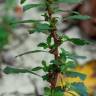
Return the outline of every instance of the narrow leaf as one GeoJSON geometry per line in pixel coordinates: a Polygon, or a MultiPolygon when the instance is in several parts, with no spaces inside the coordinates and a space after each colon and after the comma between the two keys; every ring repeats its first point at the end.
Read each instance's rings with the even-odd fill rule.
{"type": "Polygon", "coordinates": [[[77,45],[81,46],[90,44],[88,41],[76,38],[71,38],[67,40],[77,45]]]}
{"type": "Polygon", "coordinates": [[[82,0],[57,0],[58,3],[64,3],[73,4],[82,2],[82,0]]]}
{"type": "Polygon", "coordinates": [[[88,96],[88,94],[87,89],[83,83],[72,83],[70,89],[75,91],[81,95],[79,96],[88,96]]]}
{"type": "Polygon", "coordinates": [[[66,20],[86,20],[91,19],[91,17],[86,15],[82,15],[78,14],[79,15],[74,15],[66,17],[63,18],[66,20]]]}
{"type": "Polygon", "coordinates": [[[11,67],[7,67],[3,70],[4,72],[4,73],[8,74],[12,73],[12,74],[16,73],[14,74],[21,73],[30,73],[29,70],[25,69],[20,69],[11,67]]]}
{"type": "Polygon", "coordinates": [[[37,23],[34,29],[32,30],[30,30],[30,34],[36,32],[44,32],[42,33],[48,32],[48,31],[50,28],[49,24],[43,23],[44,24],[40,23],[37,23]]]}
{"type": "Polygon", "coordinates": [[[66,67],[69,68],[73,68],[77,67],[77,64],[76,63],[72,61],[68,61],[66,64],[66,67]]]}
{"type": "Polygon", "coordinates": [[[84,80],[86,77],[86,75],[78,72],[70,71],[66,71],[66,76],[71,77],[78,77],[82,80],[84,80]]]}
{"type": "Polygon", "coordinates": [[[8,38],[9,34],[5,28],[0,25],[0,49],[2,49],[7,43],[8,45],[8,38]]]}
{"type": "Polygon", "coordinates": [[[14,57],[18,57],[29,54],[41,52],[46,52],[48,51],[38,50],[33,50],[35,51],[30,51],[22,53],[14,57]]]}
{"type": "Polygon", "coordinates": [[[48,45],[47,44],[42,42],[43,43],[39,43],[38,46],[39,47],[43,47],[44,49],[48,48],[48,45]]]}
{"type": "Polygon", "coordinates": [[[26,11],[32,8],[39,7],[43,5],[41,4],[28,4],[24,6],[23,5],[23,10],[26,11]]]}
{"type": "Polygon", "coordinates": [[[22,68],[23,69],[19,68],[16,68],[7,66],[3,71],[4,73],[9,74],[15,74],[19,73],[17,74],[22,73],[30,73],[38,76],[41,77],[41,76],[35,73],[30,70],[22,68]]]}
{"type": "Polygon", "coordinates": [[[80,13],[76,11],[68,10],[56,9],[54,9],[54,13],[59,13],[63,12],[64,14],[64,12],[77,15],[79,14],[80,16],[80,13]]]}
{"type": "Polygon", "coordinates": [[[75,60],[78,59],[86,59],[86,57],[84,56],[80,56],[76,54],[73,54],[67,51],[62,48],[61,47],[62,54],[65,54],[66,58],[69,59],[75,60]]]}
{"type": "Polygon", "coordinates": [[[20,23],[18,24],[25,23],[37,23],[43,20],[24,20],[22,21],[15,21],[17,22],[12,21],[10,24],[10,25],[13,24],[17,24],[20,23]]]}
{"type": "Polygon", "coordinates": [[[31,70],[33,71],[38,71],[42,69],[42,67],[36,67],[31,70]]]}
{"type": "Polygon", "coordinates": [[[42,30],[49,30],[50,29],[49,24],[43,23],[44,24],[40,23],[36,25],[38,26],[35,28],[42,30]]]}

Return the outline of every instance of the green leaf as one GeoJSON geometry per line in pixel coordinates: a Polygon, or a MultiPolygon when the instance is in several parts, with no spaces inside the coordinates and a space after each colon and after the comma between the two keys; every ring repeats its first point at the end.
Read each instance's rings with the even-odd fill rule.
{"type": "Polygon", "coordinates": [[[77,38],[71,38],[67,40],[73,43],[73,44],[81,46],[90,44],[88,41],[77,38]]]}
{"type": "Polygon", "coordinates": [[[60,59],[62,63],[66,61],[67,57],[66,59],[66,55],[62,50],[62,53],[60,53],[60,59]]]}
{"type": "Polygon", "coordinates": [[[76,45],[77,45],[81,46],[90,44],[90,42],[82,39],[80,38],[69,38],[68,36],[64,35],[65,36],[61,36],[62,43],[66,41],[69,41],[76,45]]]}
{"type": "Polygon", "coordinates": [[[50,47],[51,43],[51,38],[50,34],[47,38],[47,43],[50,47]]]}
{"type": "Polygon", "coordinates": [[[81,0],[57,0],[58,3],[66,3],[70,4],[81,3],[83,1],[81,0]]]}
{"type": "Polygon", "coordinates": [[[61,50],[64,55],[65,53],[66,59],[70,59],[76,61],[76,59],[85,59],[87,57],[84,56],[80,56],[76,54],[73,54],[67,51],[62,48],[61,49],[61,50]]]}
{"type": "Polygon", "coordinates": [[[43,6],[43,4],[28,4],[24,6],[23,5],[23,10],[26,11],[32,8],[39,7],[43,6]]]}
{"type": "Polygon", "coordinates": [[[64,96],[64,91],[65,90],[61,89],[61,87],[57,87],[53,89],[51,89],[47,87],[45,87],[44,90],[44,96],[64,96]]]}
{"type": "MultiPolygon", "coordinates": [[[[7,23],[5,24],[11,28],[15,28],[17,26],[15,25],[11,25],[10,27],[10,23],[14,21],[15,22],[17,22],[17,18],[12,16],[6,15],[4,15],[2,19],[3,19],[3,23],[7,23]]],[[[5,25],[3,26],[5,27],[5,25]]],[[[5,28],[5,29],[6,29],[7,28],[5,28]]]]}
{"type": "Polygon", "coordinates": [[[61,73],[65,73],[66,69],[66,66],[62,64],[60,67],[60,69],[61,73]]]}
{"type": "Polygon", "coordinates": [[[62,13],[66,12],[66,13],[78,15],[79,14],[80,16],[80,13],[76,11],[68,10],[56,9],[54,9],[54,13],[59,13],[64,12],[62,13]]]}
{"type": "Polygon", "coordinates": [[[50,79],[48,74],[47,74],[43,76],[42,75],[43,80],[49,81],[49,79],[50,79]]]}
{"type": "Polygon", "coordinates": [[[81,95],[79,96],[88,96],[88,94],[87,89],[83,83],[71,83],[70,89],[75,91],[81,95]]]}
{"type": "Polygon", "coordinates": [[[61,89],[61,87],[57,87],[53,89],[53,96],[64,96],[64,91],[65,90],[61,89]]]}
{"type": "Polygon", "coordinates": [[[47,44],[42,42],[43,43],[38,44],[38,47],[43,47],[44,49],[48,48],[48,45],[47,44]]]}
{"type": "Polygon", "coordinates": [[[66,67],[69,68],[74,68],[79,64],[76,64],[76,63],[72,61],[68,61],[66,64],[66,67]]]}
{"type": "Polygon", "coordinates": [[[31,70],[33,71],[38,71],[44,68],[40,67],[36,67],[31,70]]]}
{"type": "Polygon", "coordinates": [[[82,80],[84,80],[86,77],[86,75],[78,72],[72,71],[66,71],[65,75],[69,77],[78,77],[82,80]]]}
{"type": "Polygon", "coordinates": [[[0,49],[2,49],[7,43],[8,45],[8,38],[9,34],[8,33],[4,27],[0,26],[0,49]]]}
{"type": "Polygon", "coordinates": [[[71,54],[71,57],[74,59],[86,59],[86,56],[80,56],[75,54],[71,54]]]}
{"type": "Polygon", "coordinates": [[[62,52],[60,53],[60,57],[62,61],[64,62],[69,58],[68,56],[70,56],[72,54],[62,48],[61,49],[62,52]],[[62,59],[62,58],[64,58],[62,59]],[[63,60],[64,59],[64,60],[63,60]]]}
{"type": "Polygon", "coordinates": [[[7,67],[2,71],[7,74],[11,74],[24,73],[30,73],[30,71],[26,69],[20,69],[11,67],[7,67]]]}
{"type": "Polygon", "coordinates": [[[65,63],[65,66],[68,68],[74,68],[78,66],[79,65],[75,63],[77,62],[69,61],[65,63]]]}
{"type": "Polygon", "coordinates": [[[50,63],[54,64],[58,64],[61,63],[57,60],[51,60],[50,63]]]}
{"type": "Polygon", "coordinates": [[[40,23],[36,25],[38,26],[36,28],[42,31],[45,30],[49,30],[50,28],[49,24],[43,23],[44,24],[40,23]]]}
{"type": "Polygon", "coordinates": [[[27,23],[37,23],[43,20],[24,20],[22,21],[15,21],[17,22],[11,21],[10,25],[14,24],[18,24],[27,23]]]}
{"type": "MultiPolygon", "coordinates": [[[[6,1],[3,0],[4,2],[5,7],[6,11],[10,10],[11,8],[11,10],[16,6],[17,2],[17,0],[4,0],[6,1]]],[[[3,14],[3,16],[4,16],[4,15],[3,14]]]]}
{"type": "Polygon", "coordinates": [[[50,28],[49,24],[43,23],[44,24],[40,23],[37,23],[35,27],[33,28],[35,29],[30,30],[30,34],[36,32],[43,32],[41,33],[49,32],[47,31],[51,29],[50,28]]]}
{"type": "Polygon", "coordinates": [[[48,72],[54,72],[58,70],[60,69],[58,68],[57,70],[57,65],[55,64],[50,64],[48,67],[48,72]]]}
{"type": "Polygon", "coordinates": [[[33,72],[32,71],[32,70],[21,68],[16,68],[7,66],[4,70],[3,68],[3,72],[7,74],[13,74],[26,73],[30,73],[38,76],[41,77],[41,76],[33,72]]]}
{"type": "Polygon", "coordinates": [[[47,64],[46,65],[46,61],[42,60],[42,64],[45,68],[47,64]]]}
{"type": "Polygon", "coordinates": [[[46,61],[43,60],[42,63],[43,67],[43,71],[46,72],[48,72],[48,67],[46,61]]]}
{"type": "Polygon", "coordinates": [[[3,71],[3,72],[7,74],[11,74],[24,73],[31,73],[31,71],[27,69],[20,68],[16,68],[7,66],[3,71]]]}
{"type": "Polygon", "coordinates": [[[81,15],[77,14],[79,15],[74,15],[66,17],[63,18],[66,20],[86,20],[91,19],[91,17],[86,15],[81,15]]]}
{"type": "Polygon", "coordinates": [[[60,70],[63,74],[64,73],[68,70],[66,69],[71,69],[76,67],[78,65],[76,63],[72,61],[67,61],[69,62],[66,62],[60,65],[60,70]]]}
{"type": "Polygon", "coordinates": [[[44,90],[44,96],[51,96],[51,89],[47,87],[45,87],[44,90]]]}
{"type": "Polygon", "coordinates": [[[21,3],[22,4],[27,0],[21,0],[20,4],[21,3]]]}
{"type": "Polygon", "coordinates": [[[14,57],[18,57],[29,54],[41,52],[46,52],[48,51],[38,50],[32,50],[34,51],[30,51],[22,53],[14,57]]]}
{"type": "Polygon", "coordinates": [[[62,43],[68,40],[70,38],[66,35],[62,35],[64,36],[61,36],[61,39],[62,43]]]}
{"type": "Polygon", "coordinates": [[[68,58],[76,61],[78,59],[86,59],[86,56],[80,56],[76,54],[68,53],[66,53],[66,57],[68,58]]]}

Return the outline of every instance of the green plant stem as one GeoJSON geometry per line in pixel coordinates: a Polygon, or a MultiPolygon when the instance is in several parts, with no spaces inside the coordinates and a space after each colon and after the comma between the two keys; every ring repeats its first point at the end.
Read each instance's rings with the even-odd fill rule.
{"type": "MultiPolygon", "coordinates": [[[[56,32],[57,31],[56,28],[56,21],[55,23],[56,19],[56,18],[52,16],[52,13],[53,11],[50,5],[52,4],[52,0],[46,0],[47,3],[46,4],[47,8],[46,9],[48,16],[49,20],[47,21],[51,22],[50,25],[51,27],[50,34],[54,41],[54,45],[56,45],[56,48],[55,49],[49,48],[51,53],[54,55],[55,60],[57,60],[59,56],[59,53],[58,48],[60,44],[58,42],[60,41],[56,32]]],[[[58,72],[54,72],[50,73],[49,71],[49,76],[51,74],[53,78],[54,76],[54,80],[52,80],[48,83],[51,83],[51,88],[55,88],[56,86],[56,84],[58,76],[58,72]]],[[[58,70],[58,66],[57,65],[53,67],[57,67],[58,70]]]]}
{"type": "Polygon", "coordinates": [[[51,96],[54,96],[54,92],[52,87],[51,90],[51,96]]]}

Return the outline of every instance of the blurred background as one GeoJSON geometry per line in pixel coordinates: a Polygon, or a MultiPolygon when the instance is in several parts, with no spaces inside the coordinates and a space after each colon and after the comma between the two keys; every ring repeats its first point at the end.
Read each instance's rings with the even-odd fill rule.
{"type": "MultiPolygon", "coordinates": [[[[25,4],[20,5],[20,0],[0,0],[0,96],[39,96],[43,94],[43,88],[46,84],[46,82],[43,82],[41,78],[38,77],[31,74],[25,74],[7,75],[2,72],[2,69],[6,67],[7,66],[14,66],[20,68],[28,68],[32,67],[33,68],[37,66],[38,65],[40,65],[42,60],[50,61],[50,59],[54,57],[46,53],[30,54],[15,58],[18,54],[37,49],[37,44],[45,40],[46,39],[46,35],[42,33],[36,33],[29,35],[28,30],[33,26],[30,24],[15,24],[11,25],[9,24],[13,21],[24,20],[32,19],[37,20],[41,19],[42,21],[43,17],[40,15],[42,14],[44,10],[42,8],[38,8],[38,9],[33,8],[25,12],[24,13],[23,7],[24,5],[33,3],[42,2],[44,1],[42,0],[26,0],[25,4]]],[[[57,15],[60,19],[60,22],[58,22],[58,30],[64,34],[68,35],[70,37],[77,37],[88,40],[92,42],[90,45],[87,45],[82,47],[78,47],[73,45],[67,42],[61,46],[65,48],[65,49],[71,52],[81,56],[86,56],[86,58],[84,59],[79,59],[77,60],[78,66],[75,70],[87,74],[87,78],[84,82],[87,87],[89,92],[89,96],[96,96],[95,92],[96,90],[96,52],[96,14],[96,0],[85,0],[83,3],[79,4],[70,4],[72,5],[64,4],[58,4],[57,6],[64,10],[72,10],[80,12],[81,14],[85,14],[90,16],[94,18],[90,20],[80,21],[64,21],[62,17],[70,15],[67,13],[61,13],[57,15]]],[[[43,73],[38,71],[41,76],[43,73]]]]}

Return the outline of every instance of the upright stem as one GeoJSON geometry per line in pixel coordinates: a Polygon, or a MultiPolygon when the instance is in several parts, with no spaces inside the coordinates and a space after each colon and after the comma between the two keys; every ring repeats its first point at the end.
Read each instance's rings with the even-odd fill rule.
{"type": "Polygon", "coordinates": [[[52,9],[51,6],[50,6],[52,2],[52,0],[47,0],[48,4],[47,4],[47,9],[46,9],[48,13],[48,16],[49,16],[49,20],[51,23],[54,23],[54,24],[52,24],[52,26],[50,31],[51,31],[51,36],[53,38],[54,41],[54,43],[56,45],[56,48],[54,50],[53,54],[54,54],[55,59],[58,59],[58,56],[59,56],[59,52],[58,52],[58,41],[59,41],[58,35],[56,34],[56,23],[55,23],[56,18],[55,17],[52,17],[53,10],[52,9]],[[49,4],[49,5],[48,5],[49,4]]]}
{"type": "MultiPolygon", "coordinates": [[[[47,21],[50,22],[50,26],[51,30],[50,28],[50,34],[54,41],[54,45],[56,46],[54,49],[50,48],[50,52],[54,55],[55,60],[57,60],[59,56],[59,53],[58,48],[60,45],[60,41],[59,37],[56,32],[57,30],[56,25],[57,21],[56,23],[56,17],[54,17],[52,16],[53,12],[52,8],[51,7],[52,2],[53,4],[52,0],[46,0],[46,4],[47,8],[46,9],[47,13],[48,17],[47,15],[48,19],[47,21]]],[[[56,86],[57,79],[58,75],[59,72],[54,72],[50,73],[49,71],[49,77],[51,74],[52,79],[53,78],[55,79],[50,81],[51,85],[51,88],[55,88],[56,86]]],[[[58,65],[53,66],[57,68],[58,68],[58,65]]]]}

